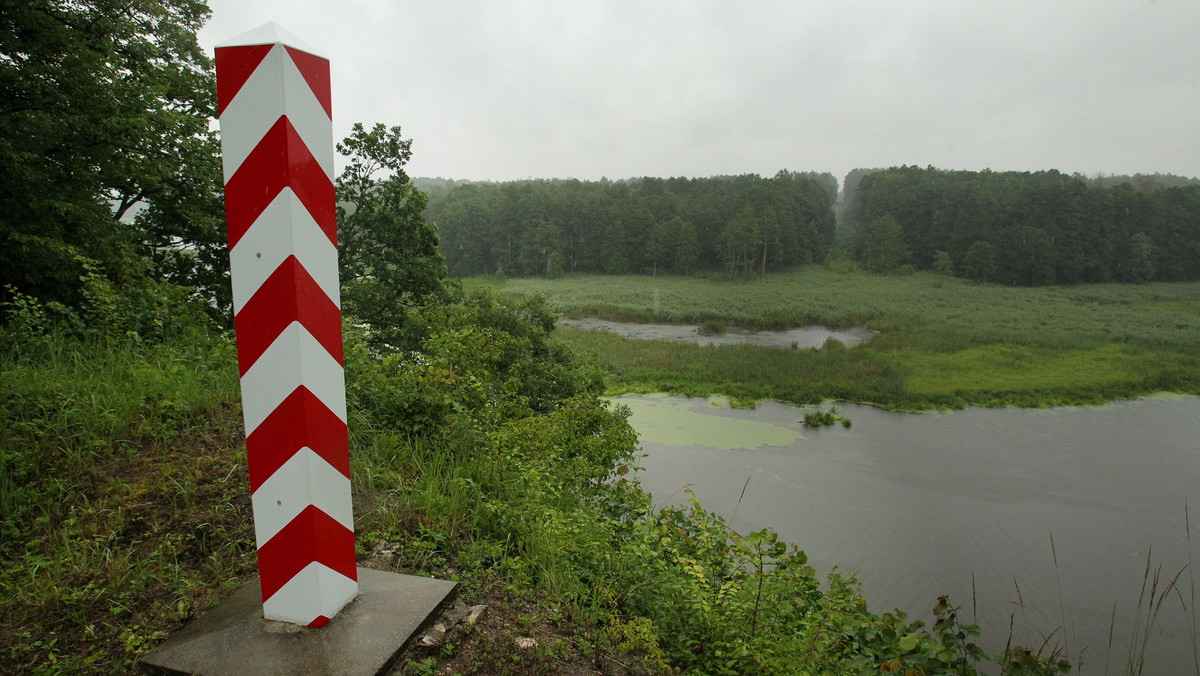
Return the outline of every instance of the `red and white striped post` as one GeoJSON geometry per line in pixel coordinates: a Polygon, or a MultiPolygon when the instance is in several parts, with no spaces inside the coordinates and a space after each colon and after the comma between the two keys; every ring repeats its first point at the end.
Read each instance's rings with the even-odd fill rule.
{"type": "Polygon", "coordinates": [[[350,486],[338,268],[329,63],[272,22],[218,45],[215,52],[235,324],[264,617],[312,627],[323,626],[358,593],[350,486]]]}

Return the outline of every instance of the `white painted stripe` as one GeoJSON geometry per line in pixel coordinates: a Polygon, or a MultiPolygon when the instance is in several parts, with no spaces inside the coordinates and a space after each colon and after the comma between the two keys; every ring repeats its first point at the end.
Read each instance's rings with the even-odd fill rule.
{"type": "Polygon", "coordinates": [[[262,604],[265,619],[307,625],[320,616],[331,618],[358,595],[358,582],[315,561],[303,569],[262,604]]]}
{"type": "Polygon", "coordinates": [[[283,45],[276,43],[226,108],[220,118],[225,185],[268,131],[285,114],[331,181],[334,177],[334,152],[331,120],[283,45]]]}
{"type": "Polygon", "coordinates": [[[241,378],[241,387],[246,435],[250,435],[289,395],[303,384],[342,421],[347,421],[343,366],[298,322],[292,322],[276,339],[241,378]]]}
{"type": "Polygon", "coordinates": [[[353,532],[353,520],[350,480],[314,451],[306,446],[285,463],[252,494],[252,503],[257,547],[261,547],[292,521],[308,506],[312,504],[353,532]]]}
{"type": "Polygon", "coordinates": [[[262,285],[288,256],[294,255],[335,305],[340,308],[340,296],[337,249],[290,188],[285,188],[258,218],[230,252],[233,310],[235,314],[249,301],[262,285]]]}

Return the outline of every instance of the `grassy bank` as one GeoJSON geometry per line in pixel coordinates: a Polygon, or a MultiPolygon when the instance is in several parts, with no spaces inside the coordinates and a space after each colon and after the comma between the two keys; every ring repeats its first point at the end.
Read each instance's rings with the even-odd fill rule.
{"type": "Polygon", "coordinates": [[[809,266],[783,273],[745,280],[643,276],[508,280],[500,292],[515,295],[543,294],[558,311],[572,317],[593,316],[615,320],[695,323],[713,322],[751,329],[783,328],[814,324],[836,327],[864,326],[878,333],[872,341],[849,350],[829,346],[816,351],[750,347],[701,348],[693,345],[630,341],[593,332],[560,330],[561,340],[594,357],[612,374],[617,391],[659,390],[692,394],[724,393],[748,399],[772,398],[804,404],[831,398],[916,410],[971,405],[1022,405],[1085,404],[1164,391],[1200,393],[1200,284],[1104,285],[1026,288],[981,285],[927,273],[893,276],[809,266]]]}
{"type": "Polygon", "coordinates": [[[254,545],[249,516],[248,474],[240,457],[241,425],[233,351],[227,342],[207,338],[140,347],[101,340],[27,334],[1,354],[3,435],[0,445],[0,504],[4,515],[0,546],[0,672],[73,672],[116,673],[130,670],[135,657],[173,629],[233,591],[254,568],[254,545]]]}

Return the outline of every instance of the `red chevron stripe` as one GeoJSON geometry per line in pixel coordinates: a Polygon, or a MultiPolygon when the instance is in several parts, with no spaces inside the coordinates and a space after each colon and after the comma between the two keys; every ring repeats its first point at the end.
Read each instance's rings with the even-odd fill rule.
{"type": "Polygon", "coordinates": [[[235,316],[235,326],[240,376],[245,374],[286,328],[294,321],[300,322],[309,332],[339,363],[344,365],[340,310],[325,293],[294,255],[286,258],[235,316]]]}
{"type": "Polygon", "coordinates": [[[225,186],[227,225],[231,250],[267,207],[286,186],[291,188],[333,244],[337,246],[336,211],[333,184],[286,116],[281,116],[237,170],[225,186]]]}
{"type": "Polygon", "coordinates": [[[348,454],[348,426],[304,386],[299,386],[246,438],[251,489],[252,494],[299,450],[307,446],[345,476],[350,478],[350,466],[348,454]]]}
{"type": "Polygon", "coordinates": [[[353,532],[311,504],[270,540],[258,549],[258,558],[263,602],[267,600],[310,563],[318,562],[353,580],[357,580],[353,532]]]}
{"type": "Polygon", "coordinates": [[[330,118],[332,118],[331,86],[330,77],[330,62],[326,59],[285,45],[285,48],[299,71],[330,118]]]}
{"type": "Polygon", "coordinates": [[[330,620],[331,619],[323,615],[318,615],[314,620],[307,625],[308,627],[313,628],[321,628],[325,626],[329,623],[330,620]]]}
{"type": "Polygon", "coordinates": [[[215,49],[215,58],[217,74],[218,117],[221,115],[274,45],[255,45],[224,47],[215,49]]]}

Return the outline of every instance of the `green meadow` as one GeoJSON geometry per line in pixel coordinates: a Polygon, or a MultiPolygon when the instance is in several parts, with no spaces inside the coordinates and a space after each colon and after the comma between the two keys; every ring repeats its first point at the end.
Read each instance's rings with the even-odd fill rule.
{"type": "Polygon", "coordinates": [[[589,355],[611,374],[610,387],[614,392],[661,391],[700,395],[718,393],[749,401],[770,398],[804,404],[835,398],[909,410],[985,405],[1041,406],[1094,403],[1161,392],[1200,393],[1200,283],[1128,285],[1113,284],[1026,288],[979,284],[936,274],[884,275],[843,268],[809,266],[745,280],[722,277],[579,276],[556,279],[514,279],[496,283],[470,279],[468,285],[491,285],[507,296],[544,295],[552,307],[566,316],[641,322],[715,324],[748,329],[779,329],[816,324],[839,328],[864,326],[877,334],[870,342],[848,349],[834,343],[817,350],[740,346],[707,347],[661,341],[634,341],[599,332],[559,328],[558,339],[589,355]]]}

